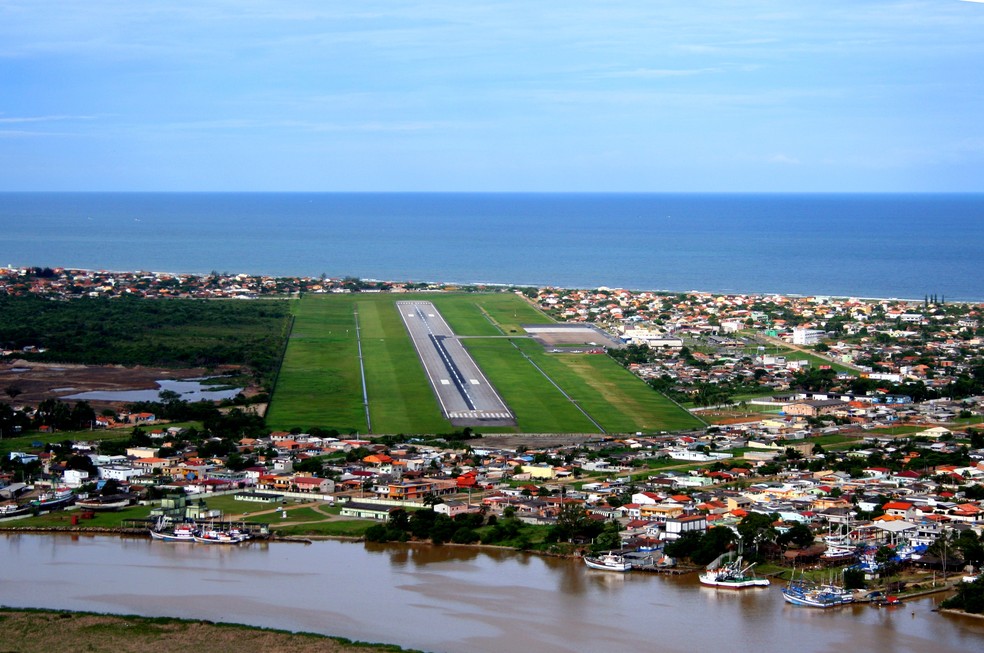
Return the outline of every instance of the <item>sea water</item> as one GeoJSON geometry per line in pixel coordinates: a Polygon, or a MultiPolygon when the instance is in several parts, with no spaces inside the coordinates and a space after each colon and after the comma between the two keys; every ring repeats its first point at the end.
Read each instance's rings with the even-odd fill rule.
{"type": "Polygon", "coordinates": [[[211,271],[289,276],[351,276],[370,279],[506,284],[592,288],[601,286],[653,290],[923,298],[930,293],[954,301],[984,301],[984,194],[715,194],[193,193],[0,193],[0,265],[207,273],[211,271]]]}

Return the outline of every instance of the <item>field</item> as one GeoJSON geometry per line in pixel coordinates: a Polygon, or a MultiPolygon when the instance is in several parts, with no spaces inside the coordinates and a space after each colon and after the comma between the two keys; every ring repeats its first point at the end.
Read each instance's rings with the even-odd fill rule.
{"type": "Polygon", "coordinates": [[[465,346],[518,418],[519,428],[481,428],[487,432],[568,433],[609,433],[682,429],[698,426],[699,422],[605,356],[549,354],[524,335],[521,324],[550,324],[551,320],[514,293],[445,293],[412,295],[364,294],[304,297],[294,304],[295,324],[268,414],[268,424],[275,429],[322,427],[346,433],[448,433],[454,428],[443,418],[394,303],[404,298],[432,301],[463,342],[465,346]],[[369,408],[369,422],[363,400],[359,350],[360,340],[369,408]]]}
{"type": "Polygon", "coordinates": [[[296,653],[355,653],[394,652],[406,650],[396,646],[358,643],[345,639],[201,621],[143,617],[2,608],[0,612],[0,626],[3,630],[3,650],[25,653],[47,653],[51,651],[77,651],[123,653],[153,651],[157,653],[177,653],[206,650],[212,653],[264,653],[278,650],[296,653]]]}

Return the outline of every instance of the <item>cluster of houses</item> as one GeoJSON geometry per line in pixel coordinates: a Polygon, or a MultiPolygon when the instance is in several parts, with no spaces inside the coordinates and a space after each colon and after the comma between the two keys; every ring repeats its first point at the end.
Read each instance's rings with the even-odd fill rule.
{"type": "Polygon", "coordinates": [[[0,295],[36,295],[69,299],[85,297],[201,298],[239,298],[248,299],[263,296],[286,296],[302,292],[350,292],[354,290],[365,292],[406,292],[412,290],[441,290],[447,287],[442,284],[417,284],[393,282],[370,282],[347,278],[307,277],[282,277],[242,274],[184,274],[161,272],[122,272],[56,268],[0,267],[0,295]]]}
{"type": "Polygon", "coordinates": [[[194,449],[176,451],[181,429],[154,431],[155,446],[129,448],[121,455],[102,455],[94,443],[75,443],[75,453],[90,456],[99,479],[82,469],[60,469],[51,454],[11,452],[23,462],[39,460],[60,483],[77,488],[97,480],[114,480],[121,486],[153,486],[194,495],[235,490],[244,500],[279,501],[285,495],[343,502],[345,515],[384,520],[394,508],[431,506],[450,515],[482,509],[500,513],[510,509],[522,522],[552,524],[567,504],[582,505],[592,519],[619,521],[626,545],[655,545],[721,525],[734,526],[752,511],[775,515],[779,531],[802,522],[819,534],[835,534],[868,544],[929,544],[943,532],[971,529],[984,533],[984,493],[973,491],[984,485],[984,449],[968,450],[963,435],[939,426],[902,439],[859,431],[857,444],[843,451],[825,452],[815,446],[812,433],[798,440],[783,424],[775,424],[772,438],[750,437],[738,428],[716,428],[690,434],[602,439],[569,446],[529,450],[496,447],[492,438],[487,446],[464,449],[412,441],[390,447],[364,440],[275,432],[264,438],[243,438],[238,444],[238,454],[255,457],[255,464],[236,470],[226,467],[226,457],[199,457],[194,449]],[[963,453],[970,464],[921,466],[908,464],[934,454],[963,453]],[[683,472],[651,464],[661,459],[685,465],[683,472]],[[852,473],[838,471],[834,461],[854,460],[852,473]],[[305,462],[314,458],[324,462],[314,470],[305,462]],[[868,464],[872,460],[890,460],[900,464],[868,464]],[[762,472],[769,463],[773,466],[767,478],[762,472]]]}
{"type": "Polygon", "coordinates": [[[980,304],[946,304],[897,300],[868,300],[827,297],[791,297],[776,295],[718,295],[696,292],[677,294],[631,291],[620,289],[573,290],[542,288],[534,300],[540,308],[561,321],[594,323],[619,336],[625,343],[650,346],[656,361],[632,367],[640,376],[668,378],[684,390],[698,383],[744,383],[778,391],[786,390],[793,375],[808,364],[782,354],[769,344],[818,347],[817,354],[831,363],[851,367],[862,376],[891,385],[917,381],[930,388],[943,389],[962,375],[968,375],[984,351],[984,326],[980,304]],[[679,353],[688,343],[712,350],[713,354],[691,351],[684,357],[679,353]],[[754,333],[758,350],[753,354],[748,351],[747,333],[754,333]]]}

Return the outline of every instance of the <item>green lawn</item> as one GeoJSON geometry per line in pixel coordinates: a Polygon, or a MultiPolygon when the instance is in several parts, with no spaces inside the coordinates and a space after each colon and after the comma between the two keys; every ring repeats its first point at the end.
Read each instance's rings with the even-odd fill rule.
{"type": "Polygon", "coordinates": [[[482,429],[496,431],[593,433],[599,430],[535,368],[523,354],[534,360],[608,432],[671,430],[695,427],[700,423],[605,356],[549,355],[530,339],[516,338],[522,353],[505,339],[481,337],[522,334],[521,324],[550,323],[551,319],[514,293],[434,293],[403,295],[362,293],[347,295],[309,295],[296,302],[294,327],[266,421],[273,430],[317,426],[347,432],[367,433],[355,328],[356,309],[361,330],[363,360],[373,433],[446,433],[455,429],[443,417],[394,302],[404,299],[432,301],[459,336],[478,336],[463,342],[517,417],[519,429],[482,429]]]}
{"type": "MultiPolygon", "coordinates": [[[[52,433],[31,432],[13,437],[0,438],[0,456],[5,455],[12,451],[31,451],[39,449],[32,444],[39,441],[43,445],[47,444],[60,443],[67,440],[74,441],[92,441],[129,440],[132,432],[132,428],[114,429],[67,431],[59,431],[52,433]]],[[[202,428],[202,422],[178,422],[170,423],[163,422],[141,425],[142,429],[148,432],[157,429],[166,429],[172,427],[186,428],[193,427],[197,429],[202,428]]]]}
{"type": "Polygon", "coordinates": [[[606,355],[584,355],[548,354],[531,341],[520,344],[529,356],[576,400],[580,406],[609,432],[623,433],[680,430],[701,427],[702,423],[688,412],[680,408],[606,355]]]}
{"type": "Polygon", "coordinates": [[[295,320],[278,379],[267,414],[267,423],[273,429],[289,429],[296,426],[304,428],[315,426],[338,429],[343,432],[365,432],[367,428],[362,403],[361,384],[352,297],[307,296],[293,304],[295,320]]]}
{"type": "Polygon", "coordinates": [[[423,367],[390,296],[391,302],[373,301],[360,301],[358,305],[362,332],[362,341],[373,433],[449,433],[455,429],[442,416],[437,401],[424,373],[423,367]]]}
{"type": "MultiPolygon", "coordinates": [[[[353,520],[335,520],[331,521],[305,524],[297,524],[292,526],[278,527],[275,522],[271,524],[271,528],[277,535],[288,536],[302,536],[306,535],[323,536],[362,537],[366,530],[378,522],[352,519],[353,520]]],[[[288,521],[292,515],[288,513],[288,521]]]]}
{"type": "Polygon", "coordinates": [[[0,529],[27,528],[71,527],[73,516],[78,518],[78,527],[103,528],[119,528],[124,519],[145,519],[150,515],[151,506],[131,506],[122,510],[105,512],[95,512],[92,519],[80,519],[82,512],[78,510],[58,510],[38,516],[0,522],[0,529]]]}
{"type": "Polygon", "coordinates": [[[464,340],[467,349],[513,412],[523,432],[534,433],[568,432],[573,433],[600,433],[599,429],[587,418],[523,356],[522,352],[505,339],[464,340]]]}

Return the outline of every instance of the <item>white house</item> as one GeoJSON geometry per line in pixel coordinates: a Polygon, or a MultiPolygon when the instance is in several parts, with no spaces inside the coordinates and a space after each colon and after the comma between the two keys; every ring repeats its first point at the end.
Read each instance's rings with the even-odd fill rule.
{"type": "Polygon", "coordinates": [[[69,469],[64,472],[63,479],[64,484],[71,488],[77,488],[88,482],[89,476],[89,472],[84,470],[69,469]]]}

